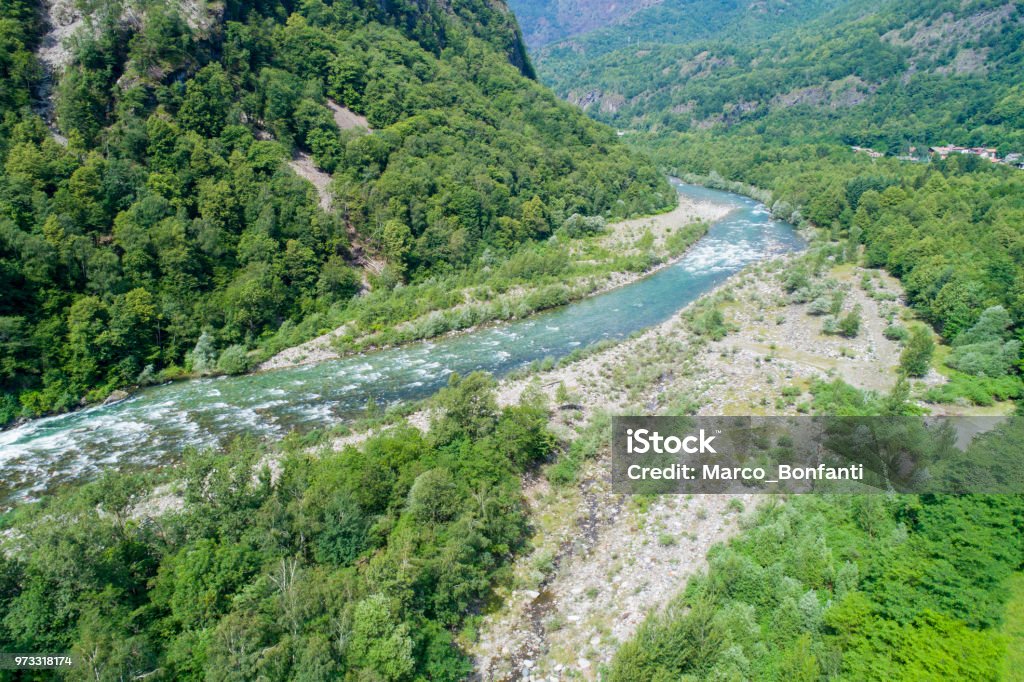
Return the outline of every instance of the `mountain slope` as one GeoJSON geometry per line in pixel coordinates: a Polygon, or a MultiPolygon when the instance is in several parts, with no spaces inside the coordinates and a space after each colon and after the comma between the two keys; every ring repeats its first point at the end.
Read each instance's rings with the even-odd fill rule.
{"type": "MultiPolygon", "coordinates": [[[[740,28],[687,44],[670,39],[632,49],[620,48],[599,56],[566,48],[543,51],[537,58],[542,76],[563,96],[583,105],[597,117],[620,126],[679,130],[757,123],[780,135],[823,134],[857,144],[878,145],[894,151],[910,143],[952,142],[1023,147],[1019,71],[1023,59],[1024,15],[1019,2],[906,2],[899,0],[881,4],[849,3],[797,28],[752,41],[740,28]]],[[[615,28],[603,42],[625,43],[629,37],[625,26],[615,28]]]]}
{"type": "Polygon", "coordinates": [[[646,7],[657,4],[660,0],[595,1],[591,0],[512,0],[509,4],[517,17],[527,43],[530,47],[536,49],[551,43],[599,29],[609,24],[617,23],[646,7]]]}
{"type": "Polygon", "coordinates": [[[510,4],[518,19],[528,45],[544,60],[547,54],[568,50],[581,59],[591,60],[615,49],[654,44],[682,43],[723,34],[762,37],[782,27],[793,26],[843,4],[840,0],[658,0],[628,0],[624,2],[569,0],[513,0],[510,4]]]}
{"type": "Polygon", "coordinates": [[[33,8],[10,3],[4,7],[0,142],[0,375],[0,423],[102,398],[114,388],[196,372],[244,370],[247,351],[283,325],[344,307],[361,286],[355,264],[367,262],[366,251],[387,264],[373,285],[382,290],[450,270],[479,267],[478,255],[501,259],[522,242],[546,236],[571,214],[615,216],[657,210],[672,201],[672,191],[654,169],[620,146],[611,131],[588,120],[534,82],[514,18],[502,4],[468,0],[452,3],[205,3],[182,2],[61,7],[78,28],[67,52],[59,54],[33,8]],[[49,64],[66,65],[53,76],[54,107],[38,106],[53,129],[27,108],[43,70],[30,53],[42,42],[49,64]],[[288,168],[293,155],[309,171],[334,174],[332,208],[288,168]],[[337,113],[365,115],[373,131],[338,128],[337,113]]]}
{"type": "MultiPolygon", "coordinates": [[[[617,50],[644,50],[649,48],[690,43],[699,40],[722,38],[752,40],[765,38],[783,30],[794,28],[827,12],[840,8],[855,9],[843,0],[693,0],[664,0],[637,9],[605,25],[567,35],[565,39],[534,47],[539,60],[563,66],[563,61],[573,65],[595,65],[595,60],[617,50]]],[[[558,69],[551,69],[549,76],[557,75],[558,69]]]]}

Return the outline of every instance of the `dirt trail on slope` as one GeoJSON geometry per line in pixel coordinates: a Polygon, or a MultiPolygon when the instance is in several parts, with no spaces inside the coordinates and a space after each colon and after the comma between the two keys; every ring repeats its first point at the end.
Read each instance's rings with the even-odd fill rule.
{"type": "Polygon", "coordinates": [[[318,195],[320,208],[326,212],[330,212],[332,205],[332,197],[329,191],[331,176],[317,167],[311,156],[307,152],[297,151],[288,163],[295,173],[313,185],[318,195]]]}
{"type": "MultiPolygon", "coordinates": [[[[293,157],[288,163],[295,173],[311,183],[317,191],[320,208],[329,214],[333,208],[333,198],[330,191],[331,175],[320,169],[308,152],[296,151],[293,157]]],[[[349,251],[351,263],[362,269],[362,283],[363,291],[369,291],[371,287],[368,275],[379,276],[384,270],[386,264],[383,260],[372,255],[364,240],[352,224],[346,220],[346,230],[349,240],[349,251]]],[[[343,327],[307,343],[321,347],[333,337],[343,334],[343,327]]],[[[294,359],[308,351],[297,348],[283,351],[281,357],[294,359]]],[[[347,112],[353,116],[352,112],[347,112]]]]}

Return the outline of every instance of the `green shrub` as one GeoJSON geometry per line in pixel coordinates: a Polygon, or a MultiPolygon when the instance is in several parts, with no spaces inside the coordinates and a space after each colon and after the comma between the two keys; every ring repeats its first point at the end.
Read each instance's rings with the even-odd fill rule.
{"type": "Polygon", "coordinates": [[[692,326],[695,332],[701,336],[716,341],[726,337],[728,333],[728,328],[725,323],[724,317],[721,311],[716,308],[710,308],[695,317],[692,326]]]}
{"type": "Polygon", "coordinates": [[[909,330],[904,326],[897,324],[889,324],[883,332],[883,336],[889,340],[896,341],[901,343],[906,341],[910,336],[909,330]]]}
{"type": "Polygon", "coordinates": [[[247,350],[244,346],[236,344],[227,347],[221,354],[217,362],[217,370],[226,374],[235,375],[244,373],[248,369],[249,363],[247,350]]]}
{"type": "Polygon", "coordinates": [[[954,347],[950,355],[945,361],[948,366],[968,374],[994,378],[1004,376],[1014,370],[1020,358],[1021,342],[1016,340],[1011,340],[1004,342],[997,340],[992,340],[954,347]]]}
{"type": "Polygon", "coordinates": [[[0,427],[9,423],[20,415],[21,407],[16,399],[12,394],[4,393],[0,395],[0,427]]]}
{"type": "Polygon", "coordinates": [[[923,325],[917,325],[910,331],[910,337],[900,357],[900,369],[907,375],[913,377],[923,377],[928,373],[932,357],[935,350],[935,344],[931,330],[923,325]]]}
{"type": "Polygon", "coordinates": [[[1000,401],[1018,399],[1024,397],[1024,381],[1018,376],[1005,376],[994,378],[956,374],[946,383],[929,389],[923,396],[924,400],[933,403],[956,403],[964,400],[980,406],[991,406],[996,400],[1000,401]]]}
{"type": "Polygon", "coordinates": [[[692,223],[671,233],[665,240],[665,247],[671,257],[677,257],[683,253],[702,236],[707,233],[709,226],[706,222],[700,221],[701,222],[692,223]]]}
{"type": "Polygon", "coordinates": [[[570,217],[566,219],[561,227],[560,232],[566,236],[572,238],[576,238],[603,233],[606,228],[606,220],[601,216],[583,216],[577,213],[573,213],[570,217]]]}
{"type": "Polygon", "coordinates": [[[838,331],[842,336],[849,338],[855,338],[859,334],[861,323],[860,307],[856,306],[853,310],[839,320],[837,325],[838,331]]]}

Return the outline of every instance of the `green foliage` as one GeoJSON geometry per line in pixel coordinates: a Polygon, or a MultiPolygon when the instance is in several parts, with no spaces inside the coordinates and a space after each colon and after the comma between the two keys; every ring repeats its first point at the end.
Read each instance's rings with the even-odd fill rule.
{"type": "Polygon", "coordinates": [[[728,334],[728,331],[723,314],[718,308],[711,307],[696,316],[692,326],[695,332],[700,335],[714,341],[720,340],[728,334]]]}
{"type": "Polygon", "coordinates": [[[839,379],[835,379],[831,382],[815,381],[811,386],[811,392],[814,397],[812,407],[817,414],[837,416],[851,416],[874,412],[877,408],[877,395],[860,391],[839,379]]]}
{"type": "Polygon", "coordinates": [[[1010,338],[1013,322],[1008,313],[1003,307],[997,306],[985,310],[973,326],[959,334],[953,342],[953,350],[946,362],[949,366],[971,375],[998,378],[1006,375],[1015,369],[1020,358],[1021,342],[1010,338]]]}
{"type": "Polygon", "coordinates": [[[605,220],[600,216],[583,216],[578,213],[574,213],[565,220],[560,229],[561,233],[570,238],[575,238],[602,233],[605,229],[605,220]]]}
{"type": "Polygon", "coordinates": [[[1024,380],[1018,375],[995,378],[967,375],[954,371],[948,382],[928,389],[923,396],[926,401],[937,403],[953,403],[966,402],[982,406],[994,405],[994,401],[1013,400],[1024,398],[1024,380]]]}
{"type": "Polygon", "coordinates": [[[244,373],[248,368],[249,363],[245,347],[238,344],[226,347],[221,353],[217,361],[217,370],[223,373],[231,375],[244,373]]]}
{"type": "Polygon", "coordinates": [[[1001,631],[1007,639],[1007,655],[1004,659],[1002,669],[1003,679],[1010,680],[1019,675],[1024,668],[1024,623],[1024,573],[1017,573],[1009,581],[1010,598],[1007,603],[1005,620],[1001,631]]]}
{"type": "Polygon", "coordinates": [[[664,614],[650,617],[633,640],[624,644],[612,662],[612,680],[709,678],[737,669],[750,679],[819,679],[820,675],[853,680],[924,679],[996,679],[1004,644],[994,627],[1000,622],[1005,595],[1000,586],[1024,557],[1019,532],[1024,512],[1019,497],[957,497],[797,496],[785,504],[762,507],[758,521],[728,545],[712,551],[708,575],[691,581],[685,593],[669,605],[664,614]],[[963,538],[967,546],[950,549],[949,537],[963,538]],[[899,577],[917,575],[913,582],[899,577]]]}
{"type": "Polygon", "coordinates": [[[909,338],[900,356],[900,368],[907,376],[916,377],[923,377],[928,373],[935,348],[935,344],[932,333],[928,328],[922,325],[916,325],[911,329],[909,338]]]}
{"type": "MultiPolygon", "coordinates": [[[[591,216],[586,223],[658,210],[673,203],[674,193],[654,167],[619,145],[612,130],[588,120],[534,82],[511,14],[485,3],[369,5],[266,2],[251,6],[199,7],[187,18],[182,8],[149,2],[132,22],[119,20],[120,8],[105,3],[90,9],[91,26],[74,45],[70,62],[55,88],[55,114],[65,145],[27,107],[40,72],[32,56],[41,26],[37,8],[16,0],[0,10],[0,309],[0,419],[64,410],[134,382],[141,372],[185,365],[199,374],[214,371],[219,353],[228,353],[222,371],[242,371],[240,347],[268,351],[283,339],[298,342],[321,333],[325,322],[365,317],[372,306],[404,307],[419,294],[394,290],[402,281],[425,282],[482,270],[485,252],[504,259],[522,244],[547,237],[572,214],[591,216]],[[333,214],[323,212],[316,191],[286,165],[297,152],[308,152],[321,172],[332,173],[333,214]],[[389,265],[375,281],[373,301],[357,301],[365,257],[380,255],[389,265]],[[330,107],[337,105],[367,116],[374,131],[338,129],[330,107]]],[[[375,331],[399,318],[381,315],[366,326],[375,331]]],[[[565,302],[554,290],[543,305],[565,302]]]]}
{"type": "Polygon", "coordinates": [[[889,340],[900,342],[906,342],[910,337],[910,331],[905,327],[898,324],[889,324],[882,333],[889,340]]]}
{"type": "Polygon", "coordinates": [[[849,338],[855,338],[860,333],[861,319],[859,306],[857,306],[838,321],[838,332],[843,336],[849,338]]]}
{"type": "Polygon", "coordinates": [[[691,246],[699,239],[705,235],[710,227],[709,223],[703,222],[695,222],[674,231],[665,238],[665,246],[670,256],[675,257],[682,255],[691,246]]]}
{"type": "Polygon", "coordinates": [[[545,408],[534,400],[497,411],[491,382],[479,374],[457,380],[437,404],[441,422],[427,434],[400,424],[369,439],[360,450],[310,452],[304,445],[275,453],[274,474],[264,463],[271,454],[255,443],[239,442],[220,452],[189,452],[175,488],[182,490],[182,504],[141,521],[136,510],[146,508],[150,483],[121,473],[20,509],[13,523],[18,540],[0,552],[0,646],[6,650],[75,651],[83,668],[75,672],[93,679],[160,674],[172,679],[303,679],[460,680],[469,672],[468,664],[450,634],[494,597],[491,590],[527,537],[528,527],[519,474],[547,456],[553,446],[545,408]]]}

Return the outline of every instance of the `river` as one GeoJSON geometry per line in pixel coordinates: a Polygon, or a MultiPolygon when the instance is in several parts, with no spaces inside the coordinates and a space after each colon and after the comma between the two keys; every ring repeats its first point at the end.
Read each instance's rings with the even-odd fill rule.
{"type": "Polygon", "coordinates": [[[62,483],[89,477],[110,466],[150,466],[175,462],[185,446],[210,447],[244,433],[273,438],[289,432],[334,426],[362,415],[371,396],[379,407],[427,397],[447,383],[449,374],[485,370],[499,376],[548,356],[556,360],[579,348],[606,339],[621,339],[661,322],[750,263],[802,248],[803,242],[791,225],[772,219],[765,206],[739,195],[675,182],[679,192],[695,200],[727,205],[732,209],[675,264],[628,285],[529,318],[434,340],[315,364],[249,375],[192,380],[147,388],[123,402],[32,421],[0,434],[0,498],[10,501],[33,498],[62,483]]]}

